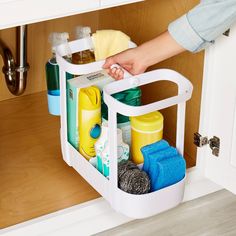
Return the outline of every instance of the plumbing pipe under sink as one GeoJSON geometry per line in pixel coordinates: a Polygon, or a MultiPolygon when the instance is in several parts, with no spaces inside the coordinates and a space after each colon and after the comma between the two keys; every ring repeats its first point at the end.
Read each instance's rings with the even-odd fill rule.
{"type": "Polygon", "coordinates": [[[15,95],[21,95],[24,91],[26,87],[27,76],[27,72],[29,68],[29,66],[27,63],[27,27],[28,26],[25,25],[17,27],[16,38],[17,36],[16,55],[16,61],[15,61],[11,51],[7,46],[1,39],[0,42],[0,55],[2,56],[4,64],[2,70],[5,75],[5,79],[7,84],[7,86],[10,92],[15,95]]]}

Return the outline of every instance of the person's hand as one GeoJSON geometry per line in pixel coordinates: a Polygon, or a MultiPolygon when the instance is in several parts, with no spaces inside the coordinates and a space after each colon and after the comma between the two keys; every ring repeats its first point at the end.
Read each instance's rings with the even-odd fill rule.
{"type": "Polygon", "coordinates": [[[124,75],[124,71],[121,69],[123,68],[131,74],[136,75],[144,72],[147,68],[142,61],[142,56],[139,51],[137,47],[133,49],[129,49],[115,55],[107,58],[104,65],[103,64],[103,68],[108,70],[108,74],[117,80],[123,79],[124,75]],[[113,64],[117,64],[121,67],[116,67],[110,68],[113,64]]]}
{"type": "Polygon", "coordinates": [[[167,31],[153,39],[135,48],[124,51],[113,56],[107,58],[103,67],[104,69],[108,69],[108,73],[114,78],[118,80],[123,78],[124,74],[123,68],[127,70],[130,74],[135,75],[142,73],[150,66],[176,55],[187,50],[184,48],[174,40],[168,31],[167,31]],[[112,64],[117,64],[122,67],[122,68],[111,68],[112,64]]]}

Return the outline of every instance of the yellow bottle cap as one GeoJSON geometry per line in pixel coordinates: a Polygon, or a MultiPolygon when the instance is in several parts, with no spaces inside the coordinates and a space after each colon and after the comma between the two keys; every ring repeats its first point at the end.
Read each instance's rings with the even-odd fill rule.
{"type": "Polygon", "coordinates": [[[159,111],[155,111],[141,116],[131,117],[130,118],[131,123],[131,127],[137,130],[144,131],[157,131],[163,129],[163,120],[164,120],[163,116],[159,111]]]}
{"type": "Polygon", "coordinates": [[[79,106],[87,110],[92,110],[100,107],[101,105],[101,94],[99,89],[95,86],[91,86],[86,88],[81,88],[79,92],[79,106]]]}

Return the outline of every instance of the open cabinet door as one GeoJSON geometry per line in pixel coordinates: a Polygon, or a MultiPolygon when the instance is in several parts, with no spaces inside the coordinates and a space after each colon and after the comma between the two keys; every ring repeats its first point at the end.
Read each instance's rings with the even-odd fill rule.
{"type": "Polygon", "coordinates": [[[229,36],[222,35],[216,42],[215,44],[206,51],[206,57],[204,78],[207,82],[207,93],[205,94],[207,107],[205,111],[211,115],[207,115],[208,119],[207,123],[209,127],[207,132],[208,140],[214,136],[217,136],[220,140],[220,145],[219,156],[217,157],[212,154],[212,150],[208,147],[206,151],[205,170],[206,177],[232,192],[236,194],[236,25],[230,29],[229,36]]]}

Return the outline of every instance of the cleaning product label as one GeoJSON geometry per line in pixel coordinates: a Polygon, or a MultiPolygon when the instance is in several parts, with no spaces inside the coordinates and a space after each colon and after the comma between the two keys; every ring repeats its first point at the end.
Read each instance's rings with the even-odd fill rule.
{"type": "MultiPolygon", "coordinates": [[[[115,80],[107,74],[106,71],[102,70],[97,72],[88,74],[86,75],[82,75],[73,79],[67,80],[67,122],[68,140],[70,144],[72,144],[77,150],[79,147],[79,136],[78,132],[79,126],[78,120],[79,98],[79,92],[81,88],[83,88],[88,87],[92,85],[96,85],[101,91],[105,85],[115,80]]],[[[94,132],[96,133],[96,128],[94,132]]]]}
{"type": "Polygon", "coordinates": [[[78,130],[80,130],[79,134],[80,138],[79,147],[81,154],[85,156],[88,159],[96,155],[94,146],[101,133],[101,120],[100,115],[101,117],[101,112],[100,107],[99,109],[93,110],[81,110],[82,123],[81,124],[83,127],[78,130]]]}
{"type": "Polygon", "coordinates": [[[109,76],[105,70],[102,70],[97,72],[87,74],[85,75],[80,75],[80,76],[75,78],[71,80],[70,79],[70,83],[74,86],[81,88],[87,87],[92,85],[96,85],[101,91],[105,85],[115,80],[110,76],[109,76]]]}
{"type": "Polygon", "coordinates": [[[128,160],[129,158],[129,146],[124,144],[124,142],[122,145],[118,146],[118,162],[121,162],[123,160],[128,160]]]}
{"type": "MultiPolygon", "coordinates": [[[[110,162],[110,153],[109,148],[107,145],[106,147],[101,154],[102,160],[102,172],[105,177],[107,177],[109,176],[110,162]]],[[[117,146],[117,154],[118,162],[121,162],[123,160],[127,161],[129,158],[129,146],[126,144],[122,142],[123,143],[119,143],[121,144],[117,146]]]]}
{"type": "MultiPolygon", "coordinates": [[[[105,145],[100,145],[104,148],[103,149],[100,154],[102,158],[102,172],[104,176],[108,177],[109,175],[110,162],[110,158],[114,158],[113,153],[110,153],[109,143],[106,137],[106,141],[104,142],[105,139],[97,141],[104,144],[105,145]]],[[[117,129],[117,158],[118,162],[121,162],[123,160],[127,161],[129,158],[129,149],[130,151],[129,145],[123,142],[122,133],[123,132],[119,129],[117,129]]],[[[104,133],[108,133],[103,131],[109,131],[108,130],[108,127],[104,126],[104,122],[103,125],[103,130],[101,137],[101,139],[102,139],[104,133]]]]}
{"type": "Polygon", "coordinates": [[[91,81],[96,80],[100,78],[104,77],[104,74],[100,72],[92,74],[91,74],[86,77],[87,79],[91,81]]]}

